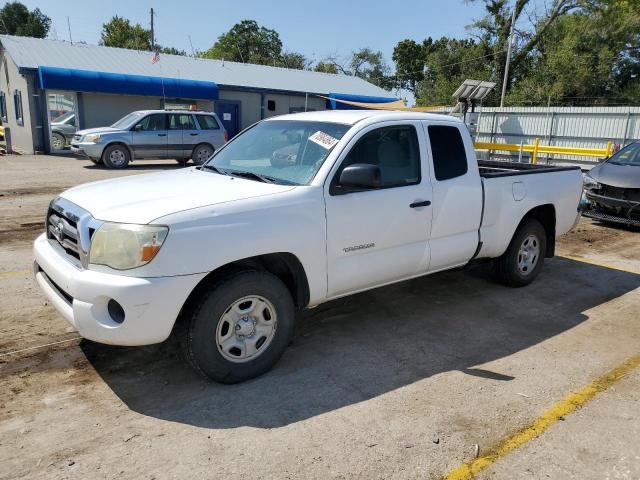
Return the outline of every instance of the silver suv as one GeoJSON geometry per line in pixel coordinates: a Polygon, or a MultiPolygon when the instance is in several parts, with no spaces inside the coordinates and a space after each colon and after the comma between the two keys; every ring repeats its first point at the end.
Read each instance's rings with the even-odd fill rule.
{"type": "Polygon", "coordinates": [[[87,129],[76,132],[71,143],[71,151],[85,155],[97,164],[102,163],[109,168],[125,168],[131,160],[146,158],[162,159],[171,158],[185,164],[190,158],[198,165],[202,164],[229,139],[227,133],[217,116],[210,112],[171,110],[144,110],[130,113],[109,127],[87,129]]]}

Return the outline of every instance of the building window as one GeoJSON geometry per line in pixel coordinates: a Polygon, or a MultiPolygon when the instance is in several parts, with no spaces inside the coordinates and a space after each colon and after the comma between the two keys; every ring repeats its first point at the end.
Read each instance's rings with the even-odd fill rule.
{"type": "Polygon", "coordinates": [[[275,111],[276,109],[276,104],[275,100],[268,100],[267,103],[267,107],[268,111],[275,111]]]}
{"type": "Polygon", "coordinates": [[[7,122],[8,118],[7,115],[6,96],[4,92],[0,92],[0,118],[3,122],[7,122]]]}
{"type": "Polygon", "coordinates": [[[14,90],[14,105],[16,121],[18,125],[24,125],[23,113],[22,98],[22,93],[18,90],[14,90]]]}

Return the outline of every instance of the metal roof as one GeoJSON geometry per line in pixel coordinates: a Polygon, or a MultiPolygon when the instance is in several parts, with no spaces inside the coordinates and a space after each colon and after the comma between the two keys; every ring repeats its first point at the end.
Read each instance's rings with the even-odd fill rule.
{"type": "Polygon", "coordinates": [[[5,35],[0,35],[0,43],[19,68],[35,69],[44,66],[181,79],[213,81],[222,88],[226,86],[327,94],[333,92],[363,95],[391,97],[391,93],[357,77],[242,63],[197,58],[165,54],[160,54],[160,61],[154,64],[151,63],[152,52],[140,51],[46,39],[5,35]]]}

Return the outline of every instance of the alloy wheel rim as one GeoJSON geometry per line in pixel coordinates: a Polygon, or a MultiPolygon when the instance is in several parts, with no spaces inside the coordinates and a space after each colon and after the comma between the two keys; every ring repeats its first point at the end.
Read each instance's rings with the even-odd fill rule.
{"type": "Polygon", "coordinates": [[[255,359],[265,352],[274,338],[277,327],[277,317],[275,308],[271,302],[265,298],[257,295],[249,295],[234,301],[224,312],[217,323],[216,334],[216,345],[220,354],[227,360],[236,363],[244,363],[255,359]]]}
{"type": "Polygon", "coordinates": [[[55,136],[53,138],[53,148],[57,150],[60,149],[62,149],[62,143],[59,137],[55,136]]]}
{"type": "Polygon", "coordinates": [[[529,275],[535,268],[538,262],[540,254],[540,241],[536,235],[528,235],[523,241],[519,249],[517,258],[518,270],[522,275],[529,275]]]}

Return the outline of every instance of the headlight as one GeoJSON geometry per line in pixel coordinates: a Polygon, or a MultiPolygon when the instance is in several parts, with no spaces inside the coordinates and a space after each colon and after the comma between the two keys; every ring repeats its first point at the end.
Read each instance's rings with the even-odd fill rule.
{"type": "Polygon", "coordinates": [[[82,141],[88,143],[96,143],[100,140],[101,136],[100,134],[89,134],[85,135],[82,141]]]}
{"type": "Polygon", "coordinates": [[[148,263],[154,258],[159,251],[168,233],[169,228],[165,226],[104,223],[95,233],[92,238],[89,257],[89,263],[109,266],[114,269],[123,270],[139,267],[148,263]]]}
{"type": "Polygon", "coordinates": [[[583,175],[583,185],[585,189],[590,190],[598,190],[601,188],[601,184],[596,181],[587,173],[587,174],[583,175]]]}

